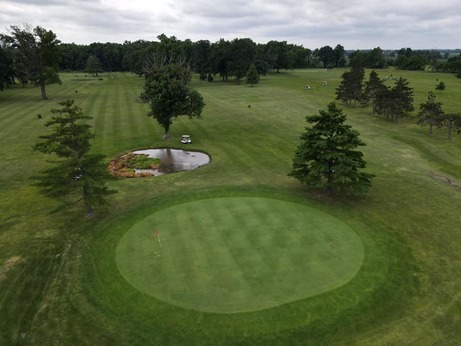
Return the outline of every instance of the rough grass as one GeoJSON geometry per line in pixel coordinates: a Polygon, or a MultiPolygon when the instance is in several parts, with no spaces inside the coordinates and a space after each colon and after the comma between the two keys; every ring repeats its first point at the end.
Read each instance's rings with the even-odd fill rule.
{"type": "MultiPolygon", "coordinates": [[[[165,146],[160,128],[147,115],[146,105],[136,102],[143,80],[128,74],[104,74],[103,80],[63,75],[64,85],[48,87],[49,101],[40,101],[39,90],[33,87],[8,89],[0,94],[0,263],[3,267],[13,257],[24,261],[10,267],[0,283],[0,344],[239,344],[432,344],[455,345],[461,337],[461,269],[461,244],[459,225],[460,189],[434,176],[446,176],[461,181],[461,137],[455,136],[450,142],[442,129],[431,135],[408,118],[395,124],[373,116],[370,111],[355,107],[345,109],[350,124],[361,133],[361,137],[368,145],[363,148],[369,172],[376,175],[371,192],[362,199],[334,198],[308,191],[287,175],[298,139],[305,125],[305,116],[315,114],[332,100],[342,71],[305,70],[270,74],[253,87],[231,83],[193,81],[207,102],[202,119],[178,119],[173,123],[171,146],[179,147],[180,136],[185,133],[192,135],[193,143],[189,148],[206,151],[212,158],[211,163],[194,171],[143,179],[120,179],[110,184],[120,192],[112,197],[110,208],[100,208],[93,219],[84,218],[84,209],[78,204],[59,210],[59,203],[42,197],[30,183],[30,177],[46,166],[46,156],[32,151],[31,147],[46,130],[43,126],[56,102],[71,98],[91,116],[96,134],[94,150],[111,158],[134,149],[165,146]],[[160,301],[133,288],[118,271],[115,259],[116,247],[124,233],[142,219],[165,208],[202,199],[219,197],[263,197],[299,203],[328,213],[353,229],[362,238],[365,254],[362,269],[348,284],[323,294],[255,312],[228,314],[214,314],[185,309],[160,301]]],[[[417,72],[379,71],[380,75],[403,75],[415,89],[416,107],[426,99],[427,91],[434,89],[438,79],[446,83],[446,90],[435,93],[447,111],[460,111],[461,80],[449,75],[417,72]]]]}

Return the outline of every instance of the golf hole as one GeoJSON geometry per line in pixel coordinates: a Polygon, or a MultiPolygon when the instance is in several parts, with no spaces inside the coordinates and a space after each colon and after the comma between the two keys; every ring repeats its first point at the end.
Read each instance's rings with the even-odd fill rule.
{"type": "Polygon", "coordinates": [[[119,271],[130,284],[142,292],[169,303],[203,312],[230,313],[261,310],[317,295],[339,287],[349,282],[359,271],[364,258],[364,249],[360,238],[349,226],[328,214],[301,204],[267,198],[245,197],[227,197],[202,200],[181,204],[158,211],[141,220],[130,228],[120,240],[116,250],[116,261],[119,271]]]}

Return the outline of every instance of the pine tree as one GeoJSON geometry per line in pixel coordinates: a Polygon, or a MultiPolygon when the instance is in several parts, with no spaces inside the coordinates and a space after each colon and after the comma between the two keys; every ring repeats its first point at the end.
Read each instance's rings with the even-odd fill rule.
{"type": "Polygon", "coordinates": [[[364,96],[362,91],[364,75],[365,72],[363,67],[359,65],[354,65],[350,71],[343,72],[342,79],[339,86],[336,90],[336,99],[350,105],[352,101],[356,102],[360,102],[364,96]]]}
{"type": "Polygon", "coordinates": [[[388,119],[397,121],[400,118],[408,115],[408,113],[414,110],[413,101],[413,88],[409,87],[409,82],[404,78],[400,77],[392,88],[388,89],[384,92],[379,94],[377,100],[377,110],[378,114],[386,115],[388,119]]]}
{"type": "Polygon", "coordinates": [[[358,146],[362,146],[366,144],[358,138],[359,133],[344,123],[347,117],[333,102],[328,105],[328,110],[319,110],[319,115],[307,116],[306,121],[313,127],[306,127],[304,132],[301,136],[301,141],[296,150],[292,166],[292,170],[288,175],[294,177],[304,184],[329,191],[359,193],[366,192],[371,185],[372,174],[365,173],[358,171],[366,166],[362,152],[355,150],[358,146]]]}
{"type": "Polygon", "coordinates": [[[384,83],[378,76],[375,70],[372,70],[369,76],[369,79],[365,83],[364,93],[363,94],[362,105],[367,107],[371,100],[373,114],[377,113],[379,106],[378,100],[380,96],[387,92],[388,90],[384,83]]]}
{"type": "Polygon", "coordinates": [[[52,161],[53,167],[43,170],[35,179],[35,185],[40,187],[43,193],[53,198],[63,198],[77,195],[85,204],[88,215],[93,215],[93,205],[105,203],[105,196],[115,192],[105,185],[111,177],[103,160],[104,156],[89,153],[91,146],[90,140],[95,138],[90,126],[84,122],[92,118],[85,116],[80,108],[74,104],[73,100],[57,103],[62,107],[50,110],[55,115],[44,125],[52,128],[52,134],[40,136],[41,141],[32,148],[46,154],[54,155],[59,159],[52,161]]]}

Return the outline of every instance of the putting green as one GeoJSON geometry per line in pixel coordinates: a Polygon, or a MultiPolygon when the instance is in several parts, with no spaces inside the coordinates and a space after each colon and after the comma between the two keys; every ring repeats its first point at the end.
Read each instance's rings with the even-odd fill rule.
{"type": "Polygon", "coordinates": [[[300,204],[265,198],[241,197],[228,197],[202,200],[180,204],[154,213],[135,224],[122,237],[116,249],[116,261],[119,271],[130,284],[142,292],[169,303],[204,312],[239,312],[260,310],[316,295],[344,285],[354,277],[359,270],[364,257],[363,243],[353,230],[339,220],[321,211],[300,204]]]}

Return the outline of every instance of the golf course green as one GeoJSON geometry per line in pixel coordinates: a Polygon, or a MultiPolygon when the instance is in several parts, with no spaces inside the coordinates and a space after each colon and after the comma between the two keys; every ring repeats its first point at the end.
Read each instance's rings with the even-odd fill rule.
{"type": "Polygon", "coordinates": [[[348,282],[358,272],[363,260],[363,248],[361,240],[347,225],[323,212],[298,204],[266,198],[231,197],[202,200],[180,204],[157,212],[138,222],[125,233],[117,247],[117,266],[128,282],[141,291],[169,303],[204,312],[238,312],[260,310],[316,295],[338,287],[348,282]]]}

